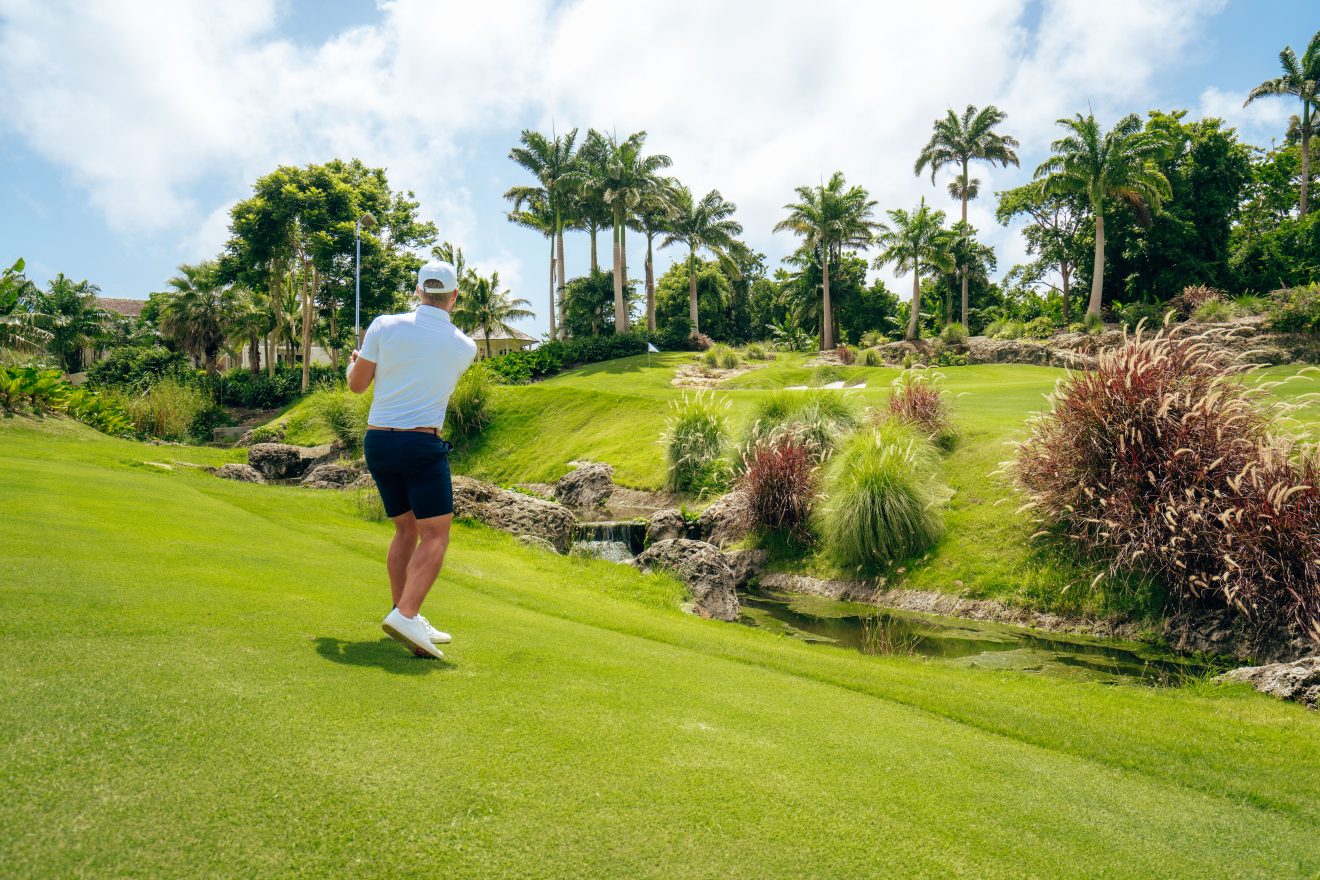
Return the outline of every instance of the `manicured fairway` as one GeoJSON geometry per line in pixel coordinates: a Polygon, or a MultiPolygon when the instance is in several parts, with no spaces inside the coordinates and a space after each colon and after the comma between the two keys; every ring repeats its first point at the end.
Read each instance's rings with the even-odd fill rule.
{"type": "Polygon", "coordinates": [[[698,620],[674,610],[681,590],[674,581],[520,548],[505,535],[460,525],[450,563],[427,612],[456,638],[445,664],[410,659],[376,627],[387,606],[381,556],[388,528],[354,519],[345,495],[228,483],[174,462],[232,460],[233,453],[111,441],[78,426],[0,422],[0,837],[0,875],[20,877],[434,876],[439,877],[1316,877],[1320,869],[1320,716],[1234,687],[1161,690],[1079,683],[814,648],[755,629],[698,620]]]}

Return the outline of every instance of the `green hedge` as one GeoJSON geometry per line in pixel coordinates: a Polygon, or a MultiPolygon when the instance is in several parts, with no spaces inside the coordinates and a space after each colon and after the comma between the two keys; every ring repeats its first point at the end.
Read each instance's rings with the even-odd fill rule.
{"type": "MultiPolygon", "coordinates": [[[[217,401],[224,405],[258,409],[274,409],[288,404],[301,396],[302,371],[300,366],[280,365],[271,376],[264,371],[254,375],[250,370],[233,369],[210,379],[217,401]]],[[[309,390],[325,384],[339,384],[343,379],[343,372],[327,365],[312,365],[309,370],[310,375],[309,390]]]]}
{"type": "Polygon", "coordinates": [[[694,350],[694,344],[687,335],[677,332],[644,333],[630,332],[625,334],[577,337],[566,340],[555,340],[543,343],[535,349],[511,352],[484,361],[492,374],[501,384],[522,384],[551,375],[569,367],[636,355],[646,352],[648,340],[663,351],[682,350],[694,350]]]}

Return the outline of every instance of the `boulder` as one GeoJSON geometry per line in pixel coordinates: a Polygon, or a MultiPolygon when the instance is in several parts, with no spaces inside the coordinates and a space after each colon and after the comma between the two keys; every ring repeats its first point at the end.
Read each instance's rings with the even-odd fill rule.
{"type": "Polygon", "coordinates": [[[719,547],[739,540],[747,534],[744,496],[737,490],[720,497],[702,512],[698,520],[699,531],[702,539],[719,547]]]}
{"type": "Polygon", "coordinates": [[[553,553],[557,552],[553,544],[544,538],[534,535],[523,534],[516,536],[516,541],[523,546],[544,550],[553,553]]]}
{"type": "Polygon", "coordinates": [[[571,545],[575,516],[562,505],[504,489],[468,477],[454,476],[453,481],[455,516],[473,518],[491,527],[517,535],[528,535],[542,538],[551,544],[558,553],[566,553],[571,545]]]}
{"type": "Polygon", "coordinates": [[[652,544],[667,540],[686,537],[688,526],[687,522],[678,509],[669,508],[656,511],[649,517],[646,537],[647,543],[652,544]]]}
{"type": "Polygon", "coordinates": [[[749,549],[728,551],[725,555],[735,580],[735,587],[745,587],[758,577],[767,562],[769,554],[765,549],[749,549]]]}
{"type": "Polygon", "coordinates": [[[245,482],[263,484],[265,480],[260,472],[250,465],[239,463],[230,463],[221,466],[213,472],[217,477],[245,482]]]}
{"type": "Polygon", "coordinates": [[[311,468],[300,482],[301,487],[316,489],[331,489],[340,490],[354,487],[364,474],[362,469],[353,465],[332,462],[319,464],[311,468]]]}
{"type": "Polygon", "coordinates": [[[301,478],[315,465],[331,460],[339,454],[339,448],[332,444],[315,447],[302,447],[279,443],[257,443],[249,447],[248,456],[250,465],[260,472],[266,480],[284,480],[301,478]]]}
{"type": "Polygon", "coordinates": [[[1320,708],[1320,654],[1291,662],[1235,669],[1220,676],[1220,680],[1251,684],[1256,690],[1284,700],[1298,702],[1313,709],[1320,708]]]}
{"type": "Polygon", "coordinates": [[[558,481],[554,488],[554,497],[560,503],[579,511],[591,511],[603,509],[615,489],[612,479],[613,469],[609,464],[587,462],[582,462],[558,481]]]}
{"type": "Polygon", "coordinates": [[[633,564],[642,571],[661,569],[673,572],[686,583],[693,597],[693,611],[700,617],[730,622],[739,618],[739,604],[735,589],[735,576],[724,554],[716,547],[708,543],[680,538],[661,541],[652,545],[633,560],[633,564]]]}

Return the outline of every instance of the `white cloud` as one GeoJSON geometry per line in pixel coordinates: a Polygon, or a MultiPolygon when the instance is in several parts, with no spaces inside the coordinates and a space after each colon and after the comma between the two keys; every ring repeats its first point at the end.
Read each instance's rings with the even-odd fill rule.
{"type": "Polygon", "coordinates": [[[1272,138],[1280,139],[1286,130],[1289,117],[1299,111],[1297,104],[1291,99],[1271,97],[1255,101],[1249,106],[1243,106],[1248,90],[1233,92],[1211,87],[1201,93],[1199,110],[1202,116],[1220,118],[1227,124],[1237,128],[1241,137],[1249,143],[1266,146],[1272,138]]]}
{"type": "MultiPolygon", "coordinates": [[[[1030,0],[988,0],[911,4],[816,0],[812,3],[676,0],[661,5],[590,0],[484,0],[480,3],[398,0],[380,4],[380,22],[347,30],[319,46],[305,47],[283,34],[275,0],[236,0],[223,4],[0,1],[0,89],[12,97],[6,123],[39,153],[70,172],[114,230],[176,239],[181,260],[217,244],[228,204],[198,204],[203,191],[237,193],[276,164],[352,155],[388,168],[393,185],[413,189],[445,238],[464,242],[472,262],[499,268],[519,293],[540,304],[543,242],[503,223],[504,204],[485,202],[518,176],[503,154],[522,126],[648,129],[652,148],[672,155],[675,173],[702,193],[713,186],[738,203],[750,243],[776,258],[795,244],[769,232],[796,185],[815,182],[838,169],[869,188],[882,207],[911,207],[922,195],[954,215],[942,173],[936,187],[911,172],[915,156],[944,108],[995,102],[1010,115],[1004,129],[1022,139],[1023,169],[976,168],[984,193],[969,217],[1007,257],[1021,250],[994,222],[992,192],[1027,178],[1054,134],[1053,120],[1091,106],[1108,124],[1120,112],[1154,106],[1157,73],[1190,44],[1222,0],[1046,0],[1034,28],[1030,0]]],[[[1274,120],[1284,102],[1266,102],[1242,118],[1274,120]]],[[[1238,98],[1208,90],[1202,108],[1226,108],[1238,98]]],[[[586,242],[574,235],[569,259],[585,261],[586,242]]]]}

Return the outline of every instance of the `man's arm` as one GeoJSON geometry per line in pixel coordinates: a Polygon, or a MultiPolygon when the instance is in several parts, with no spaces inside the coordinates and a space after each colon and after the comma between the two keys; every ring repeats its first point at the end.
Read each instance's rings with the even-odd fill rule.
{"type": "Polygon", "coordinates": [[[375,362],[361,357],[358,351],[355,350],[351,353],[347,373],[347,381],[349,389],[353,392],[359,394],[364,393],[370,386],[374,378],[376,366],[375,362]]]}

